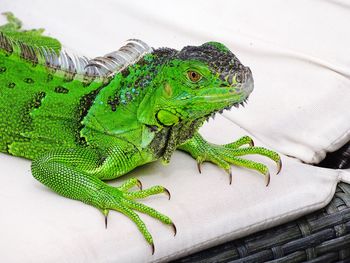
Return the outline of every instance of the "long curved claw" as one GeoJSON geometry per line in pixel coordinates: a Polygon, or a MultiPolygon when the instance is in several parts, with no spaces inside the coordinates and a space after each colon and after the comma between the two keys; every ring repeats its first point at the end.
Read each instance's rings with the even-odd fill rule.
{"type": "Polygon", "coordinates": [[[164,193],[168,196],[168,200],[170,200],[171,196],[170,191],[166,188],[164,186],[164,193]]]}
{"type": "Polygon", "coordinates": [[[229,185],[233,184],[232,183],[232,173],[231,169],[232,168],[226,170],[227,174],[228,172],[229,178],[229,185]]]}
{"type": "Polygon", "coordinates": [[[199,162],[197,162],[197,167],[200,174],[201,174],[201,163],[199,162]]]}
{"type": "Polygon", "coordinates": [[[137,186],[141,191],[143,188],[142,183],[138,178],[137,180],[137,186]]]}
{"type": "Polygon", "coordinates": [[[174,236],[176,236],[177,232],[177,229],[174,223],[172,223],[171,226],[172,227],[174,232],[174,236]]]}
{"type": "Polygon", "coordinates": [[[282,162],[280,158],[279,161],[277,163],[277,174],[279,174],[282,168],[282,162]]]}
{"type": "Polygon", "coordinates": [[[151,245],[152,253],[153,256],[155,252],[155,248],[154,243],[149,244],[151,245]]]}
{"type": "Polygon", "coordinates": [[[104,209],[102,212],[104,216],[105,221],[104,219],[105,223],[105,229],[107,229],[107,225],[109,210],[105,209],[104,209]]]}
{"type": "Polygon", "coordinates": [[[266,184],[266,188],[269,184],[270,182],[270,174],[268,171],[265,175],[266,184]]]}

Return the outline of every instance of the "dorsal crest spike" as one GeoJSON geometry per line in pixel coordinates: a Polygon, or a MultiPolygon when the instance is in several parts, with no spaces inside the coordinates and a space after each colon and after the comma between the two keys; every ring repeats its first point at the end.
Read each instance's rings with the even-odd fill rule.
{"type": "Polygon", "coordinates": [[[120,72],[129,66],[139,61],[145,55],[150,53],[154,50],[144,42],[137,39],[131,39],[127,40],[125,45],[120,48],[116,51],[91,59],[84,56],[78,56],[71,53],[64,49],[58,52],[49,47],[31,45],[19,40],[15,40],[1,32],[0,33],[0,49],[1,49],[10,54],[15,54],[28,61],[34,64],[39,64],[43,65],[57,73],[62,73],[64,77],[69,80],[78,79],[84,80],[88,79],[91,81],[95,79],[100,79],[103,81],[120,72]]]}
{"type": "Polygon", "coordinates": [[[113,75],[120,72],[129,66],[139,61],[145,55],[152,52],[152,48],[148,46],[145,42],[135,39],[131,39],[126,42],[126,44],[116,51],[109,53],[102,57],[98,57],[91,59],[85,67],[85,69],[92,68],[93,67],[100,77],[113,75]]]}

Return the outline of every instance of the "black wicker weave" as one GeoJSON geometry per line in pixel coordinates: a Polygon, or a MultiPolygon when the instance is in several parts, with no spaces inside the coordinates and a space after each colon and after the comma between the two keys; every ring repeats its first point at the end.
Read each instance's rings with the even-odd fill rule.
{"type": "Polygon", "coordinates": [[[341,169],[345,169],[350,168],[350,142],[348,142],[335,152],[331,152],[326,155],[325,159],[321,161],[318,165],[318,166],[330,168],[341,169]]]}
{"type": "Polygon", "coordinates": [[[340,183],[330,204],[325,208],[294,221],[275,227],[271,229],[259,232],[243,238],[220,245],[175,261],[174,262],[257,262],[302,262],[306,261],[311,262],[350,262],[350,184],[340,183]]]}

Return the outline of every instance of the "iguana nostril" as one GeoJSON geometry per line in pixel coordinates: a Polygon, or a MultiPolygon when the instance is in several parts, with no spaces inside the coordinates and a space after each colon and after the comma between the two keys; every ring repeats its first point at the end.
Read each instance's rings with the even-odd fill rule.
{"type": "Polygon", "coordinates": [[[227,78],[229,84],[231,85],[233,83],[234,75],[230,74],[232,75],[228,75],[230,76],[227,78]]]}
{"type": "Polygon", "coordinates": [[[241,83],[244,82],[244,78],[243,77],[244,75],[242,73],[238,72],[236,76],[236,78],[235,78],[237,83],[241,83]]]}

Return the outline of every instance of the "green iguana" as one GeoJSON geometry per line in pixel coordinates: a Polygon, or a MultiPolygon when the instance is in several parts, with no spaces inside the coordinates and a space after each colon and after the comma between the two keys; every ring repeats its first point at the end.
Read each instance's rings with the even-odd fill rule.
{"type": "Polygon", "coordinates": [[[253,89],[253,80],[251,70],[243,65],[231,51],[221,43],[209,42],[199,46],[186,46],[180,51],[168,48],[152,49],[140,40],[130,40],[120,50],[92,59],[69,55],[56,39],[42,35],[43,30],[22,30],[20,21],[10,13],[5,13],[9,22],[0,27],[0,152],[33,160],[31,168],[34,178],[61,195],[84,202],[99,209],[105,217],[106,227],[109,210],[116,210],[129,217],[137,226],[154,251],[152,236],[134,210],[144,213],[174,228],[176,235],[176,227],[170,218],[147,206],[133,200],[161,193],[171,194],[166,188],[157,185],[143,190],[140,180],[134,178],[115,188],[103,182],[122,176],[138,166],[158,160],[168,163],[173,152],[177,149],[187,152],[197,161],[199,172],[201,162],[209,161],[224,169],[232,179],[230,166],[234,165],[256,170],[265,176],[267,186],[270,178],[268,168],[263,164],[240,158],[244,155],[257,154],[265,156],[277,162],[278,172],[282,169],[279,154],[261,147],[254,147],[252,139],[246,136],[230,144],[218,145],[207,142],[198,132],[199,128],[211,115],[244,103],[253,89]],[[139,191],[128,191],[133,187],[139,187],[139,191]]]}

